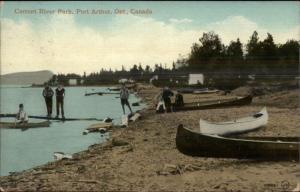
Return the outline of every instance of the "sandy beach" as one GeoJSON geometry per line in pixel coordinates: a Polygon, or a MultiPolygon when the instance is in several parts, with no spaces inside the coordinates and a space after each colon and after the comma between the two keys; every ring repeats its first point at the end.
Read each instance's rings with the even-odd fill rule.
{"type": "MultiPolygon", "coordinates": [[[[175,140],[177,126],[182,123],[187,127],[197,130],[199,129],[199,118],[214,121],[223,121],[248,116],[261,110],[262,107],[267,106],[269,117],[268,125],[258,130],[247,134],[253,136],[299,136],[299,90],[283,91],[261,96],[255,97],[251,105],[221,109],[200,110],[161,114],[156,114],[154,110],[155,97],[162,89],[147,85],[139,85],[136,92],[148,104],[148,108],[140,112],[142,116],[141,120],[131,123],[128,128],[116,128],[111,131],[111,137],[106,143],[91,145],[88,150],[75,154],[73,159],[58,161],[0,178],[0,186],[6,191],[242,191],[286,191],[293,190],[300,181],[299,162],[291,161],[272,162],[268,161],[208,158],[187,156],[179,152],[176,148],[175,140]]],[[[228,95],[217,93],[190,96],[184,95],[185,101],[205,100],[234,97],[233,93],[228,95]]]]}

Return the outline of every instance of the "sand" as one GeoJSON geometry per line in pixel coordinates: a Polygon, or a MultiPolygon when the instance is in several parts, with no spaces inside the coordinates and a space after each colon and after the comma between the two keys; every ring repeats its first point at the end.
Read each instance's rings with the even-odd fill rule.
{"type": "MultiPolygon", "coordinates": [[[[251,160],[223,159],[195,157],[186,156],[178,151],[175,144],[176,128],[181,123],[195,130],[199,129],[198,121],[200,117],[207,120],[220,121],[247,116],[259,111],[263,106],[267,106],[269,117],[269,123],[266,127],[254,132],[248,133],[248,135],[267,136],[299,136],[299,90],[273,94],[255,98],[253,104],[247,106],[222,109],[201,110],[162,114],[155,114],[153,107],[155,102],[154,98],[160,90],[152,86],[139,85],[137,92],[148,104],[149,108],[142,111],[142,119],[130,124],[128,128],[118,129],[113,129],[111,133],[112,138],[103,144],[90,146],[88,150],[75,154],[73,160],[62,160],[54,162],[12,175],[0,178],[0,186],[6,191],[140,191],[285,191],[294,189],[300,180],[299,162],[290,161],[276,162],[251,160]],[[271,102],[270,98],[277,100],[282,102],[271,102]],[[290,105],[281,105],[286,101],[290,105]]],[[[199,100],[234,97],[218,94],[184,96],[186,102],[199,100]]]]}

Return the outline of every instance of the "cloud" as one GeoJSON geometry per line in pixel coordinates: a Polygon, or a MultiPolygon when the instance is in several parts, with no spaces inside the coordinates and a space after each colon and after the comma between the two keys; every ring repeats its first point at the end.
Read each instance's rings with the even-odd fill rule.
{"type": "Polygon", "coordinates": [[[6,73],[18,71],[27,71],[49,69],[55,72],[74,72],[78,73],[98,71],[102,68],[120,69],[123,64],[127,69],[134,64],[142,63],[152,66],[156,63],[166,63],[170,66],[173,60],[177,58],[179,53],[188,53],[192,44],[202,34],[197,31],[180,31],[175,27],[153,19],[134,16],[125,17],[121,16],[114,19],[109,29],[102,31],[87,27],[78,26],[72,16],[63,16],[55,15],[48,21],[39,26],[34,26],[28,21],[16,22],[10,19],[4,19],[2,22],[2,34],[3,38],[2,47],[2,68],[1,73],[6,73]]]}
{"type": "MultiPolygon", "coordinates": [[[[38,25],[34,25],[28,20],[17,21],[3,18],[1,22],[2,35],[1,40],[1,74],[20,71],[51,70],[56,73],[78,73],[100,71],[101,68],[121,69],[122,64],[128,69],[134,64],[140,64],[153,66],[157,63],[166,64],[171,67],[172,62],[178,58],[179,54],[184,55],[188,54],[193,43],[197,42],[204,32],[212,30],[219,34],[223,42],[228,44],[230,40],[234,40],[239,37],[243,43],[246,43],[253,31],[257,30],[261,39],[266,36],[267,30],[259,26],[254,22],[242,16],[234,16],[227,18],[222,21],[209,24],[201,28],[192,30],[187,28],[181,29],[175,23],[184,23],[191,22],[187,19],[170,19],[170,24],[147,17],[140,17],[132,15],[128,16],[118,16],[113,19],[109,27],[105,29],[97,29],[90,27],[82,27],[77,24],[73,16],[59,15],[54,15],[50,20],[38,25]]],[[[270,31],[274,36],[275,41],[280,41],[284,42],[288,39],[298,37],[299,27],[294,29],[288,30],[279,34],[274,34],[270,31]]]]}
{"type": "Polygon", "coordinates": [[[267,30],[258,26],[256,23],[242,16],[231,16],[222,21],[213,23],[210,24],[205,27],[207,30],[212,30],[219,34],[222,39],[223,43],[228,45],[231,40],[235,40],[240,37],[241,42],[246,43],[252,34],[255,30],[259,33],[260,38],[262,38],[266,37],[267,30]]]}
{"type": "Polygon", "coordinates": [[[299,39],[299,26],[294,27],[296,28],[285,30],[287,31],[279,32],[274,32],[265,28],[266,27],[259,26],[258,24],[243,16],[231,16],[226,18],[222,21],[217,22],[208,24],[203,28],[207,31],[211,31],[211,30],[220,35],[221,38],[223,43],[228,45],[229,44],[231,40],[236,40],[238,37],[242,43],[246,44],[250,38],[254,31],[258,31],[259,39],[262,40],[266,38],[268,33],[272,34],[274,39],[275,43],[284,43],[289,39],[299,39]]]}
{"type": "Polygon", "coordinates": [[[168,20],[170,21],[170,22],[174,24],[191,23],[192,21],[193,20],[186,18],[182,19],[178,19],[172,18],[168,20]]]}

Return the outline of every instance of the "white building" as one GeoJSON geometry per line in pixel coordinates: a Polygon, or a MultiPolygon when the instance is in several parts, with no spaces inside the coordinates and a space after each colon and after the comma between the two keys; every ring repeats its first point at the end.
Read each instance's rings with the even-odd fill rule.
{"type": "Polygon", "coordinates": [[[188,84],[191,85],[196,84],[200,84],[198,83],[203,84],[204,82],[204,75],[202,74],[189,74],[189,79],[188,84]]]}
{"type": "Polygon", "coordinates": [[[69,79],[69,85],[73,86],[71,85],[77,85],[77,79],[69,79]]]}

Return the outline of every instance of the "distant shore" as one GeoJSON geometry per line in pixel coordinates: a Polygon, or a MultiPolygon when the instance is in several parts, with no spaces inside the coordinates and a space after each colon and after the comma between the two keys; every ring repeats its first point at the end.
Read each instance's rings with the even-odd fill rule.
{"type": "MultiPolygon", "coordinates": [[[[154,107],[156,103],[155,97],[162,89],[149,85],[140,84],[136,87],[139,96],[149,105],[147,109],[142,110],[142,119],[129,125],[127,129],[112,129],[111,138],[107,143],[91,145],[88,150],[74,154],[74,159],[57,161],[25,171],[8,176],[0,177],[0,186],[6,191],[16,191],[20,190],[39,191],[45,190],[50,191],[58,190],[63,191],[232,191],[268,191],[272,190],[281,191],[295,188],[300,176],[297,172],[300,167],[299,162],[275,162],[248,160],[205,158],[187,156],[180,153],[176,148],[175,139],[177,126],[181,123],[195,130],[199,128],[198,122],[200,117],[207,120],[220,121],[246,116],[260,110],[263,106],[267,106],[269,114],[269,122],[267,127],[247,134],[251,136],[298,136],[299,116],[299,90],[288,90],[255,97],[252,104],[248,106],[219,109],[204,110],[162,114],[155,114],[154,107]],[[289,184],[283,186],[282,183],[289,184]]],[[[206,95],[183,95],[186,102],[198,99],[205,100],[233,97],[235,95],[223,95],[218,93],[206,95]]]]}

